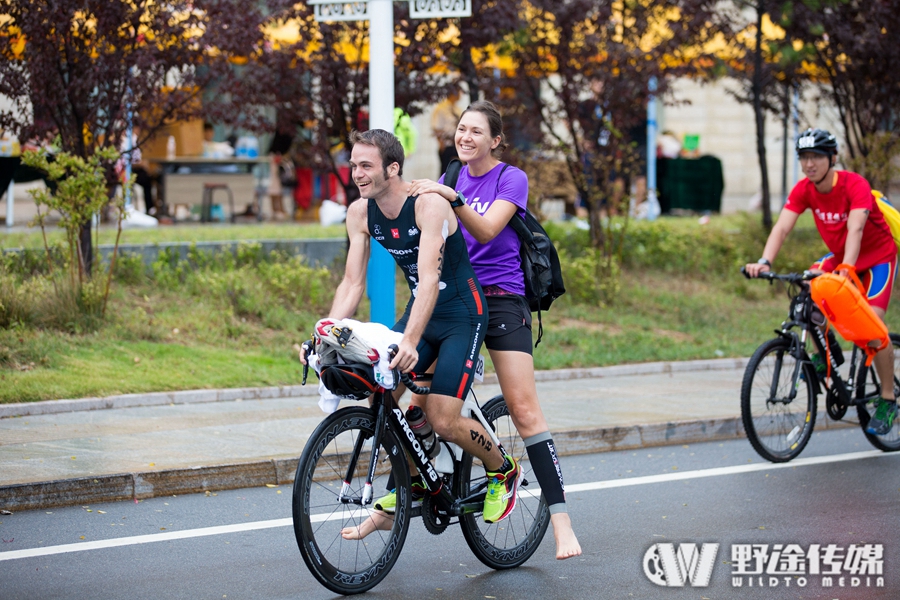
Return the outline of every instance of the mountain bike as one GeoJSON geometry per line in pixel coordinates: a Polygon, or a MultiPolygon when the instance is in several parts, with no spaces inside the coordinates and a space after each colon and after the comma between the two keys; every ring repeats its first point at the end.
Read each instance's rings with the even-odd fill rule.
{"type": "MultiPolygon", "coordinates": [[[[900,450],[900,419],[886,436],[878,436],[867,433],[866,428],[874,410],[873,403],[880,395],[880,384],[874,366],[866,366],[864,351],[854,345],[846,378],[837,370],[843,359],[842,351],[830,331],[825,328],[826,320],[811,297],[808,282],[820,274],[806,271],[801,274],[778,274],[766,271],[758,275],[760,279],[786,282],[790,304],[788,317],[775,332],[779,336],[762,344],[753,354],[745,370],[741,390],[741,412],[743,425],[749,441],[760,456],[772,462],[788,462],[800,454],[812,435],[817,415],[817,398],[824,390],[827,415],[834,420],[842,420],[851,406],[855,407],[860,426],[869,442],[878,449],[888,452],[900,450]],[[822,379],[817,374],[808,351],[810,342],[814,351],[830,363],[830,375],[822,379]]],[[[894,391],[896,397],[900,397],[900,383],[898,365],[900,358],[900,335],[891,333],[889,338],[895,350],[894,391]]]]}
{"type": "MultiPolygon", "coordinates": [[[[504,397],[496,396],[480,407],[472,392],[463,404],[462,413],[480,421],[494,444],[518,461],[523,471],[515,510],[503,521],[486,524],[481,516],[488,481],[482,463],[456,445],[440,439],[441,452],[430,462],[390,390],[378,386],[368,406],[348,406],[327,416],[310,436],[300,459],[294,481],[292,503],[294,530],[301,555],[313,576],[331,591],[345,595],[361,593],[373,588],[389,574],[404,546],[411,518],[420,516],[427,532],[438,535],[457,522],[469,547],[481,562],[495,570],[518,567],[530,558],[540,544],[548,527],[550,514],[530,466],[524,444],[513,425],[504,397]],[[360,526],[370,516],[388,525],[390,529],[377,529],[359,541],[343,539],[341,529],[360,526]],[[396,489],[396,508],[391,516],[374,508],[374,496],[396,489]],[[413,503],[408,456],[428,489],[421,501],[413,503]]],[[[429,388],[419,386],[409,375],[394,373],[413,393],[428,394],[429,388]]]]}

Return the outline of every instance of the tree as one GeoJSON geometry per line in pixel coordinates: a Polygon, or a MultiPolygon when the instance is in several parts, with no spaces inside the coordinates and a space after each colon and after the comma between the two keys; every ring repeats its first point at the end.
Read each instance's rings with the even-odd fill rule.
{"type": "MultiPolygon", "coordinates": [[[[0,111],[0,128],[10,129],[24,140],[54,132],[60,137],[62,150],[87,161],[101,148],[117,148],[127,127],[129,110],[141,129],[140,146],[167,122],[199,116],[207,109],[199,99],[214,86],[226,93],[240,80],[233,66],[264,46],[262,23],[291,4],[285,0],[175,0],[166,3],[153,0],[0,0],[0,14],[7,17],[0,25],[0,93],[12,100],[12,109],[0,111]]],[[[89,223],[82,228],[81,243],[86,272],[90,273],[93,257],[89,223]]],[[[115,177],[111,164],[105,164],[109,189],[114,189],[115,177]]]]}
{"type": "Polygon", "coordinates": [[[802,0],[779,5],[779,10],[773,12],[773,18],[786,30],[788,37],[805,45],[818,75],[821,91],[831,99],[838,110],[844,130],[849,158],[864,164],[869,157],[882,156],[877,162],[890,161],[891,152],[900,137],[900,128],[897,99],[900,95],[900,74],[896,69],[900,56],[900,48],[892,36],[900,27],[900,13],[896,2],[888,0],[802,0]]]}
{"type": "MultiPolygon", "coordinates": [[[[369,81],[368,48],[368,22],[316,22],[308,17],[295,20],[300,37],[310,41],[305,46],[305,70],[280,70],[282,86],[273,104],[284,107],[290,103],[287,92],[294,98],[308,98],[310,106],[302,111],[278,109],[279,119],[287,129],[305,128],[308,137],[300,147],[300,153],[305,163],[338,177],[349,198],[353,198],[358,191],[350,179],[341,174],[341,153],[351,130],[368,128],[369,81]]],[[[415,116],[459,87],[460,78],[471,78],[473,52],[481,51],[520,24],[514,3],[474,0],[472,17],[461,19],[410,19],[407,3],[394,2],[395,43],[394,56],[395,105],[411,116],[415,116]]],[[[477,80],[470,84],[470,93],[478,94],[477,80]]]]}
{"type": "Polygon", "coordinates": [[[631,140],[625,133],[646,120],[646,104],[651,79],[658,81],[658,94],[665,94],[669,77],[696,72],[705,60],[700,45],[717,31],[714,0],[679,0],[672,2],[645,0],[614,1],[578,0],[534,0],[528,4],[527,26],[508,39],[504,49],[516,61],[516,72],[506,80],[510,93],[497,98],[507,114],[520,115],[516,123],[526,129],[543,148],[562,155],[575,185],[588,207],[592,243],[611,257],[617,250],[602,226],[601,215],[618,195],[614,186],[615,174],[629,174],[640,160],[634,147],[642,140],[631,140]],[[603,139],[598,143],[598,129],[603,139]]]}
{"type": "MultiPolygon", "coordinates": [[[[802,66],[809,53],[803,48],[794,48],[790,40],[785,38],[783,30],[772,24],[769,15],[771,11],[778,11],[783,3],[779,0],[737,0],[734,4],[734,11],[724,11],[733,34],[724,60],[724,70],[740,87],[729,92],[738,101],[753,107],[755,126],[757,154],[760,171],[763,225],[768,230],[772,228],[771,189],[767,158],[765,125],[767,113],[780,116],[785,124],[784,134],[787,145],[787,121],[790,110],[789,95],[803,81],[808,79],[811,73],[802,66]],[[753,14],[751,23],[746,15],[747,11],[753,14]]],[[[720,69],[715,69],[710,74],[717,76],[720,69]]]]}

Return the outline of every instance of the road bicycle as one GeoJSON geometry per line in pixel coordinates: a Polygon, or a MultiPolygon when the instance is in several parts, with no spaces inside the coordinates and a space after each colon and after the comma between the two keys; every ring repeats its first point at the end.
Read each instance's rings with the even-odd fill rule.
{"type": "MultiPolygon", "coordinates": [[[[372,396],[369,406],[347,406],[326,417],[311,435],[300,458],[294,482],[292,502],[294,531],[301,554],[312,575],[329,590],[344,595],[362,593],[374,587],[388,575],[403,548],[411,518],[421,516],[425,529],[436,536],[457,522],[469,547],[481,562],[495,570],[518,567],[530,558],[540,544],[548,527],[550,514],[530,466],[525,447],[512,422],[503,396],[496,396],[480,407],[471,391],[463,406],[462,413],[480,421],[495,445],[518,461],[523,471],[515,510],[503,521],[486,524],[481,515],[488,481],[482,463],[453,443],[438,439],[442,450],[431,462],[389,390],[379,386],[372,396]],[[390,524],[390,529],[377,529],[361,540],[343,539],[341,529],[358,526],[371,517],[390,524]],[[374,497],[392,489],[396,490],[396,506],[393,516],[374,509],[374,497]],[[428,489],[421,501],[413,503],[408,456],[428,489]]],[[[395,382],[399,379],[414,393],[427,394],[430,388],[418,386],[408,375],[396,373],[395,382]]]]}
{"type": "MultiPolygon", "coordinates": [[[[806,271],[801,274],[764,272],[759,275],[760,279],[786,282],[790,304],[788,317],[775,332],[778,336],[760,345],[750,359],[744,374],[741,390],[741,412],[744,429],[751,444],[760,456],[772,462],[787,462],[799,455],[811,437],[818,414],[817,407],[818,396],[825,391],[826,413],[833,420],[842,420],[850,407],[855,407],[859,423],[866,437],[873,446],[887,452],[900,450],[900,419],[886,436],[878,436],[867,433],[866,428],[874,410],[873,401],[879,397],[881,388],[874,365],[866,367],[864,351],[854,345],[846,378],[838,369],[843,359],[842,351],[830,332],[826,333],[824,316],[812,300],[808,282],[820,274],[806,271]],[[831,374],[823,380],[818,377],[808,351],[810,342],[818,356],[829,358],[831,374]]],[[[895,351],[894,384],[895,397],[900,397],[900,383],[898,365],[900,358],[900,335],[891,333],[890,339],[895,351]]]]}

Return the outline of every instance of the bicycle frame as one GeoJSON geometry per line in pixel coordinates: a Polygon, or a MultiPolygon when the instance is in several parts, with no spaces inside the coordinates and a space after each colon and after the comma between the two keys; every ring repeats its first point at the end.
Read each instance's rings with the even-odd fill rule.
{"type": "MultiPolygon", "coordinates": [[[[458,445],[442,440],[441,441],[452,455],[450,465],[443,461],[439,468],[432,464],[401,410],[393,400],[391,393],[383,388],[379,388],[374,397],[371,408],[376,412],[376,423],[372,441],[372,447],[364,489],[361,497],[353,497],[350,493],[350,482],[362,452],[363,438],[358,438],[353,454],[350,458],[344,482],[338,498],[342,503],[369,506],[373,501],[372,483],[382,447],[383,433],[386,426],[398,432],[401,444],[421,475],[429,494],[434,496],[443,513],[455,516],[483,510],[484,490],[479,489],[465,498],[456,498],[446,487],[441,473],[456,475],[463,451],[458,445]]],[[[463,404],[462,414],[469,415],[479,420],[495,445],[502,448],[498,438],[484,417],[476,401],[469,397],[463,404]]]]}
{"type": "MultiPolygon", "coordinates": [[[[855,375],[858,371],[860,358],[864,355],[855,345],[852,351],[848,377],[846,381],[841,377],[834,354],[830,352],[825,332],[820,325],[813,321],[815,305],[810,294],[808,286],[804,286],[797,295],[792,298],[787,319],[781,324],[781,330],[774,331],[779,335],[791,340],[791,353],[796,359],[792,379],[793,385],[787,401],[794,401],[799,387],[799,380],[805,365],[812,364],[806,348],[810,330],[814,332],[812,340],[820,356],[827,356],[830,360],[833,392],[846,407],[856,403],[852,396],[855,375]],[[800,333],[793,331],[794,328],[800,328],[800,333]]],[[[816,377],[811,383],[817,396],[821,393],[822,387],[816,377]]],[[[773,380],[772,396],[774,396],[778,373],[776,369],[776,376],[773,380]]]]}

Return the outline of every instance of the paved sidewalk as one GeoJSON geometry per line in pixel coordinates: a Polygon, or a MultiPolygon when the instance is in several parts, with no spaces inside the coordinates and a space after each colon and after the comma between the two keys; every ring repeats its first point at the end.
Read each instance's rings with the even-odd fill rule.
{"type": "MultiPolygon", "coordinates": [[[[315,378],[311,377],[312,386],[237,390],[207,390],[7,405],[0,405],[0,446],[0,509],[19,510],[284,483],[290,483],[307,438],[324,416],[317,404],[315,378]]],[[[644,364],[538,372],[538,393],[561,455],[732,438],[741,435],[739,390],[746,359],[715,360],[644,364]]],[[[490,376],[474,390],[482,403],[500,391],[490,376]]]]}

